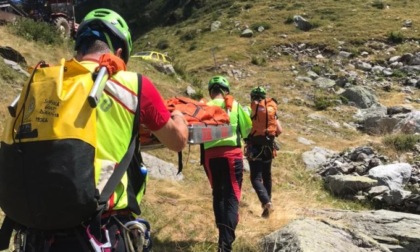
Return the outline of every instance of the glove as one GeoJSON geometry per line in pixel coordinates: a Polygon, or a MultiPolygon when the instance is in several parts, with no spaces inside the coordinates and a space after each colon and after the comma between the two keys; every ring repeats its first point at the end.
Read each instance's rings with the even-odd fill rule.
{"type": "Polygon", "coordinates": [[[106,67],[109,76],[112,76],[119,71],[123,70],[124,72],[126,69],[126,65],[124,61],[119,57],[111,53],[107,53],[102,55],[101,56],[99,59],[99,65],[97,69],[95,70],[99,70],[102,67],[106,67]]]}

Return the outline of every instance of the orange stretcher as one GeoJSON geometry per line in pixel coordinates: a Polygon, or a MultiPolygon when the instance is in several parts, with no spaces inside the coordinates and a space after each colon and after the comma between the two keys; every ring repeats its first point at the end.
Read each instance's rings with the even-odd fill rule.
{"type": "MultiPolygon", "coordinates": [[[[194,145],[195,144],[199,144],[228,137],[232,136],[232,128],[229,124],[217,125],[190,124],[188,127],[188,144],[194,145]]],[[[163,144],[161,144],[157,138],[145,127],[141,127],[140,134],[141,150],[149,150],[153,149],[164,148],[163,144]]]]}
{"type": "MultiPolygon", "coordinates": [[[[188,144],[199,144],[232,136],[232,127],[230,126],[229,117],[225,110],[217,106],[209,106],[202,102],[197,101],[187,97],[174,97],[165,101],[169,111],[177,110],[181,111],[188,125],[189,136],[188,137],[188,144]]],[[[147,149],[162,148],[163,146],[144,126],[140,131],[140,139],[142,148],[147,149]]]]}

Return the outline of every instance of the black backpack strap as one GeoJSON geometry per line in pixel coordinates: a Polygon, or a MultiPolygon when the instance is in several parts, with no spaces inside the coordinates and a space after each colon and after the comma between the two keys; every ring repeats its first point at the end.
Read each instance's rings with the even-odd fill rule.
{"type": "Polygon", "coordinates": [[[118,166],[114,171],[110,177],[108,181],[104,187],[99,197],[98,204],[97,213],[92,220],[90,224],[92,234],[97,238],[101,239],[101,217],[105,209],[107,203],[112,194],[124,175],[128,168],[130,164],[135,152],[138,139],[140,120],[140,104],[141,100],[142,80],[142,76],[138,73],[138,104],[135,115],[133,125],[133,131],[129,147],[127,151],[121,160],[118,166]]]}
{"type": "Polygon", "coordinates": [[[10,217],[5,216],[0,231],[0,250],[5,250],[9,248],[9,246],[12,234],[15,224],[15,222],[9,218],[10,217]]]}
{"type": "Polygon", "coordinates": [[[256,120],[257,116],[258,109],[259,107],[259,103],[258,103],[255,110],[254,114],[251,118],[251,120],[256,120]]]}
{"type": "Polygon", "coordinates": [[[182,155],[182,151],[178,152],[178,170],[177,175],[181,173],[183,169],[182,155]]]}
{"type": "Polygon", "coordinates": [[[204,143],[201,143],[200,146],[200,165],[204,166],[205,164],[205,154],[204,143]]]}
{"type": "MultiPolygon", "coordinates": [[[[265,109],[266,113],[266,131],[268,129],[268,112],[267,103],[267,99],[264,99],[265,109]]],[[[267,131],[266,132],[266,136],[268,134],[267,131]]]]}

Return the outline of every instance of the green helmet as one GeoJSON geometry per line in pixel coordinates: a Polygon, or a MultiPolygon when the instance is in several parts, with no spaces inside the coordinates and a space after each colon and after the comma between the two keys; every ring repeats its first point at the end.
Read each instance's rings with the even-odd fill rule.
{"type": "MultiPolygon", "coordinates": [[[[128,25],[122,17],[117,13],[113,11],[108,9],[100,8],[101,9],[96,9],[88,13],[84,18],[82,22],[79,26],[76,35],[76,50],[79,48],[82,42],[83,35],[86,33],[86,30],[91,30],[105,32],[111,38],[104,38],[105,42],[109,45],[109,47],[115,50],[119,47],[123,49],[122,56],[123,60],[127,63],[131,53],[132,47],[132,41],[131,36],[128,25]]],[[[99,35],[95,35],[99,37],[99,35]]]]}
{"type": "Polygon", "coordinates": [[[258,87],[252,89],[250,95],[252,100],[253,99],[264,99],[266,96],[266,90],[262,87],[258,86],[258,87]]]}
{"type": "Polygon", "coordinates": [[[208,84],[208,90],[210,91],[213,87],[218,86],[222,88],[227,89],[228,92],[230,92],[230,85],[226,78],[225,78],[221,76],[215,76],[211,78],[208,84]]]}

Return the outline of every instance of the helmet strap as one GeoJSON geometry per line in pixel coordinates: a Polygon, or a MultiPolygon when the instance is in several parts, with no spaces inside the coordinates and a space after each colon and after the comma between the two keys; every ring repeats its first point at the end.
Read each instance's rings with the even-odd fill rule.
{"type": "Polygon", "coordinates": [[[113,44],[110,37],[109,36],[106,32],[103,32],[104,36],[105,36],[106,42],[110,48],[111,52],[115,54],[115,50],[113,46],[113,44]]]}

